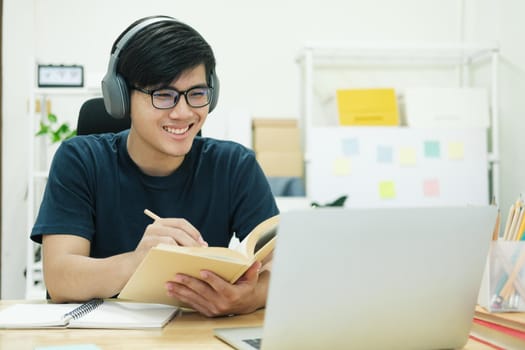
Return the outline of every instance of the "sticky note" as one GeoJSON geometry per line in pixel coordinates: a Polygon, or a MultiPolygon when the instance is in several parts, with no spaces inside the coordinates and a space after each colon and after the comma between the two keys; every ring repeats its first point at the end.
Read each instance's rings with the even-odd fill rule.
{"type": "Polygon", "coordinates": [[[424,197],[439,197],[440,195],[440,185],[439,180],[435,179],[428,179],[423,181],[423,193],[424,197]]]}
{"type": "Polygon", "coordinates": [[[464,158],[464,144],[461,142],[450,142],[448,145],[448,153],[449,159],[455,160],[459,160],[464,158]]]}
{"type": "Polygon", "coordinates": [[[415,165],[416,163],[416,152],[414,148],[410,147],[401,147],[399,152],[400,158],[400,164],[406,166],[415,165]]]}
{"type": "Polygon", "coordinates": [[[342,151],[345,156],[354,156],[359,154],[359,142],[357,138],[344,138],[346,139],[342,139],[342,151]]]}
{"type": "Polygon", "coordinates": [[[426,158],[440,158],[440,143],[437,141],[425,141],[424,144],[424,154],[426,158]]]}
{"type": "Polygon", "coordinates": [[[383,199],[391,199],[396,197],[395,186],[394,182],[392,181],[383,181],[379,183],[379,190],[380,198],[383,199]]]}
{"type": "Polygon", "coordinates": [[[333,175],[338,176],[345,176],[350,175],[351,171],[351,162],[350,158],[345,157],[341,157],[334,160],[332,169],[333,171],[333,175]]]}
{"type": "Polygon", "coordinates": [[[388,146],[378,146],[377,149],[377,162],[380,163],[392,163],[393,159],[393,151],[392,147],[388,146]]]}

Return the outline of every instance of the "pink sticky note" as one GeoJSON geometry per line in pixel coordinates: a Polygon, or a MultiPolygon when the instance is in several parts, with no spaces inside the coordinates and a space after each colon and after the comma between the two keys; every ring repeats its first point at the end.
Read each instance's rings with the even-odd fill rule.
{"type": "Polygon", "coordinates": [[[425,197],[438,197],[440,194],[440,184],[438,180],[436,179],[429,179],[424,181],[423,186],[423,192],[425,197]]]}

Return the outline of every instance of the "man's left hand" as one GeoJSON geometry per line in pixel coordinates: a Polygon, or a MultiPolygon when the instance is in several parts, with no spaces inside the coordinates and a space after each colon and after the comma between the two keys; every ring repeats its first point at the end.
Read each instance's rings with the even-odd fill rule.
{"type": "Polygon", "coordinates": [[[199,312],[209,317],[236,314],[244,314],[252,312],[264,306],[265,302],[269,276],[262,275],[269,275],[269,271],[264,271],[259,277],[259,272],[261,268],[261,262],[255,262],[236,283],[231,284],[212,272],[207,270],[200,271],[201,279],[195,278],[187,275],[177,274],[172,281],[166,283],[167,294],[176,298],[185,304],[199,312]]]}

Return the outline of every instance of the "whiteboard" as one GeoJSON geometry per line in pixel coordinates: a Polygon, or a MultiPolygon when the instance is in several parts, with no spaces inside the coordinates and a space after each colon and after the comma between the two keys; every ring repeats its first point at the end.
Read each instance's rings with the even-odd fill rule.
{"type": "Polygon", "coordinates": [[[316,127],[309,130],[308,141],[306,148],[306,178],[307,194],[310,200],[323,204],[330,202],[342,195],[348,195],[345,207],[404,207],[427,206],[468,205],[485,205],[489,203],[488,192],[488,168],[486,128],[440,129],[397,127],[340,127],[316,127]]]}

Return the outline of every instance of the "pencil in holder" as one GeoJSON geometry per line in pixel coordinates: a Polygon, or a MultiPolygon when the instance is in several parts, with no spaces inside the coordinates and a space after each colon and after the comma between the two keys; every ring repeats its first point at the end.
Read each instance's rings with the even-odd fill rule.
{"type": "Polygon", "coordinates": [[[512,241],[500,240],[491,242],[491,245],[478,298],[478,304],[491,312],[518,312],[525,311],[525,241],[512,241]]]}

